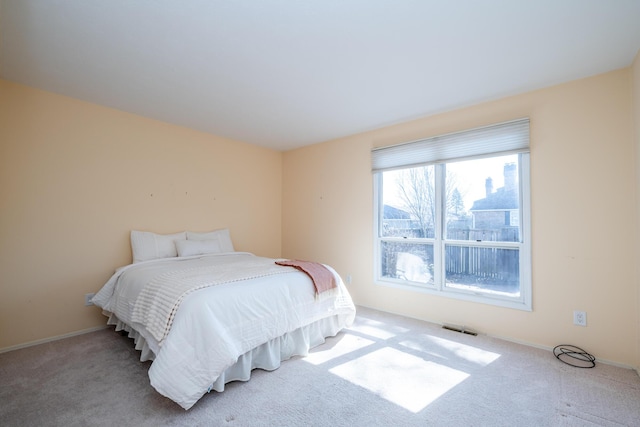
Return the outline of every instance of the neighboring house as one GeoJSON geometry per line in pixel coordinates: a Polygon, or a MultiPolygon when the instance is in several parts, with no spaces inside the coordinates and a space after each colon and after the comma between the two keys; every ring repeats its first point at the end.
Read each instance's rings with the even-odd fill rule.
{"type": "Polygon", "coordinates": [[[392,206],[384,204],[384,219],[396,219],[407,220],[411,219],[410,213],[392,206]]]}
{"type": "Polygon", "coordinates": [[[515,163],[508,163],[504,165],[504,187],[493,190],[493,180],[490,176],[485,180],[486,197],[482,199],[476,200],[470,210],[472,217],[472,228],[476,230],[483,230],[486,232],[496,233],[502,237],[498,239],[494,238],[483,238],[483,240],[494,240],[511,241],[518,238],[519,214],[519,201],[518,188],[516,180],[517,172],[517,168],[515,163]]]}
{"type": "Polygon", "coordinates": [[[386,235],[402,236],[413,235],[416,227],[410,213],[401,209],[385,204],[383,213],[384,219],[383,227],[386,235]]]}

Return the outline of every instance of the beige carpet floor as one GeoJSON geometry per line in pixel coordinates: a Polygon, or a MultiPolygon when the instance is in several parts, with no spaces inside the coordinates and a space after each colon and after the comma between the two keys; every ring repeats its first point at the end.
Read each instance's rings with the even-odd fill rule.
{"type": "Polygon", "coordinates": [[[635,371],[598,363],[594,369],[575,368],[559,362],[551,352],[484,336],[472,336],[443,329],[436,325],[360,307],[355,324],[305,357],[295,357],[273,372],[254,371],[250,381],[229,383],[224,393],[208,393],[188,412],[151,389],[147,375],[149,363],[141,363],[130,339],[109,329],[0,354],[0,426],[397,426],[640,426],[640,378],[635,371]]]}

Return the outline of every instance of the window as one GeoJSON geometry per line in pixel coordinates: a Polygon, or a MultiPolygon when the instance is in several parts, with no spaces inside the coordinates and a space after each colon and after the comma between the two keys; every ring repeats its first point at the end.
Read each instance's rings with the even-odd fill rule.
{"type": "Polygon", "coordinates": [[[531,282],[529,194],[529,120],[523,119],[505,123],[374,150],[372,154],[375,192],[375,248],[376,283],[531,311],[531,282]]]}

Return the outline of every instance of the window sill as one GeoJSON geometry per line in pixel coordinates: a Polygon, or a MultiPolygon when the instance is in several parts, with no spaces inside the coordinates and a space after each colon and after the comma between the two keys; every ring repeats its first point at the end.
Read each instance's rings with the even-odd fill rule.
{"type": "Polygon", "coordinates": [[[405,283],[381,280],[377,280],[373,283],[376,285],[431,295],[453,299],[490,305],[500,307],[532,312],[531,304],[521,299],[502,298],[498,296],[492,296],[485,294],[480,294],[469,291],[450,289],[440,290],[434,286],[405,283]]]}

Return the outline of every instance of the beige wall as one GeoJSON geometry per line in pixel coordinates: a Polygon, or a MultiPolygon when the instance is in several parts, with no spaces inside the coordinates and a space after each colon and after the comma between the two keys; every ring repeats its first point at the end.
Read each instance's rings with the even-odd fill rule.
{"type": "MultiPolygon", "coordinates": [[[[634,138],[636,169],[636,194],[638,210],[638,215],[637,220],[640,224],[640,51],[639,51],[632,66],[633,80],[633,109],[634,131],[634,138]]],[[[636,240],[636,253],[635,258],[637,266],[636,276],[637,290],[637,296],[638,304],[636,308],[636,321],[638,326],[637,347],[637,353],[636,368],[640,375],[640,262],[637,261],[640,260],[640,227],[639,225],[638,234],[636,240]]]]}
{"type": "Polygon", "coordinates": [[[488,334],[550,348],[558,344],[573,344],[585,348],[599,358],[630,366],[638,365],[638,280],[635,264],[637,259],[635,241],[637,221],[634,145],[632,134],[632,68],[622,70],[476,106],[446,113],[338,140],[286,152],[283,161],[283,256],[316,259],[334,265],[341,274],[352,276],[351,290],[358,304],[429,320],[466,325],[488,334]],[[533,264],[533,311],[529,312],[474,303],[373,285],[373,253],[372,176],[370,170],[370,149],[521,117],[531,117],[532,252],[533,264]],[[572,317],[574,309],[585,310],[588,316],[588,327],[573,326],[572,317]]]}
{"type": "Polygon", "coordinates": [[[84,294],[97,291],[117,267],[130,262],[129,230],[136,229],[165,233],[185,230],[204,231],[228,226],[237,249],[268,256],[279,256],[281,251],[281,153],[163,123],[0,80],[0,304],[0,350],[43,339],[103,325],[105,321],[98,308],[84,306],[84,294]]]}
{"type": "Polygon", "coordinates": [[[639,249],[631,236],[638,236],[640,141],[640,59],[636,58],[634,67],[541,90],[292,151],[284,154],[140,117],[0,80],[0,350],[105,324],[96,307],[83,307],[83,294],[97,291],[116,267],[130,262],[129,229],[143,229],[160,232],[230,227],[236,248],[264,255],[313,259],[334,265],[342,275],[352,275],[351,293],[360,304],[428,320],[464,324],[490,334],[545,347],[566,343],[582,346],[600,358],[631,366],[640,366],[640,282],[635,266],[639,249]],[[371,148],[397,143],[526,116],[531,118],[533,269],[533,312],[518,311],[373,285],[373,265],[371,148]],[[571,325],[573,309],[587,310],[589,325],[585,329],[571,325]]]}

